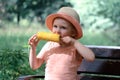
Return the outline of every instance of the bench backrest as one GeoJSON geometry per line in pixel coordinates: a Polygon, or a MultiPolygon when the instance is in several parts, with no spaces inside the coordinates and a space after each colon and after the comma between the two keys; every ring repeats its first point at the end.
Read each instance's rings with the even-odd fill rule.
{"type": "Polygon", "coordinates": [[[120,80],[120,47],[117,47],[113,46],[115,47],[109,46],[87,46],[91,49],[92,49],[95,54],[96,58],[94,62],[88,62],[84,60],[83,61],[79,69],[78,70],[78,75],[79,73],[81,77],[82,75],[82,79],[80,80],[120,80]]]}

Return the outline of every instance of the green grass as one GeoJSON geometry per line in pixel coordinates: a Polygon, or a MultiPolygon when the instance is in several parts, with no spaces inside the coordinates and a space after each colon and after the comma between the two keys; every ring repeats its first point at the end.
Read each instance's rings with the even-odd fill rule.
{"type": "Polygon", "coordinates": [[[106,36],[105,33],[101,32],[91,32],[87,30],[84,30],[84,34],[82,38],[80,39],[80,43],[81,42],[86,45],[98,45],[102,46],[100,45],[107,46],[118,46],[118,42],[116,41],[111,40],[108,36],[110,35],[106,36]]]}
{"type": "MultiPolygon", "coordinates": [[[[12,26],[0,28],[0,45],[1,43],[0,49],[8,48],[17,49],[26,49],[27,50],[29,48],[28,41],[31,36],[39,31],[45,31],[47,30],[42,27],[39,26],[35,27],[37,26],[29,27],[25,27],[19,26],[19,27],[15,25],[12,26]]],[[[41,41],[38,47],[44,44],[45,42],[46,41],[41,41]]]]}
{"type": "MultiPolygon", "coordinates": [[[[28,27],[14,25],[10,24],[9,27],[6,27],[6,26],[2,28],[0,28],[0,45],[1,43],[0,49],[8,48],[17,49],[24,49],[28,50],[29,47],[28,42],[28,41],[31,36],[39,31],[49,31],[46,28],[42,27],[43,26],[39,24],[28,27]]],[[[99,45],[116,46],[117,44],[117,42],[114,42],[108,38],[109,37],[104,36],[104,34],[97,32],[91,32],[87,30],[82,31],[84,32],[84,34],[82,38],[80,39],[79,39],[81,43],[83,43],[85,45],[99,45]]],[[[41,48],[45,42],[46,41],[40,41],[39,45],[38,46],[39,49],[41,49],[41,48]]]]}

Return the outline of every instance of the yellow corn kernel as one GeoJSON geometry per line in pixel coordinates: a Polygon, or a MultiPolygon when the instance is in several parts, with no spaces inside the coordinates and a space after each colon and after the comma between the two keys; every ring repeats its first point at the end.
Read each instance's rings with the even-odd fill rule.
{"type": "Polygon", "coordinates": [[[47,32],[38,32],[37,34],[37,38],[40,40],[45,40],[50,41],[59,42],[60,38],[59,40],[60,36],[58,34],[47,32]]]}

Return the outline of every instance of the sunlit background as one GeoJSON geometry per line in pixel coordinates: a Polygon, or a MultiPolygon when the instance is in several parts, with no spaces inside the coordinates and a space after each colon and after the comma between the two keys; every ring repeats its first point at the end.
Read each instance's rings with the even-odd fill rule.
{"type": "MultiPolygon", "coordinates": [[[[70,6],[74,8],[79,14],[80,18],[80,23],[82,26],[83,31],[84,35],[81,39],[79,39],[80,42],[85,45],[91,45],[110,46],[120,46],[120,0],[0,0],[0,62],[0,80],[5,80],[9,78],[9,80],[16,80],[17,77],[21,75],[30,74],[36,74],[36,73],[40,74],[44,74],[44,65],[40,70],[32,71],[31,70],[28,63],[28,51],[29,49],[28,40],[31,36],[39,31],[44,31],[48,32],[50,31],[46,28],[45,21],[46,16],[52,13],[54,13],[61,7],[66,6],[70,6]]],[[[46,42],[47,41],[40,41],[40,42],[37,48],[37,53],[46,42]]]]}

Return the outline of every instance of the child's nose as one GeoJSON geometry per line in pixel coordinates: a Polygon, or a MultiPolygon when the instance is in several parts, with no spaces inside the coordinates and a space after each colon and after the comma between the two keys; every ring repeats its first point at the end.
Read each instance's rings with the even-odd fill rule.
{"type": "Polygon", "coordinates": [[[57,34],[60,34],[60,28],[57,28],[56,31],[57,34]]]}

